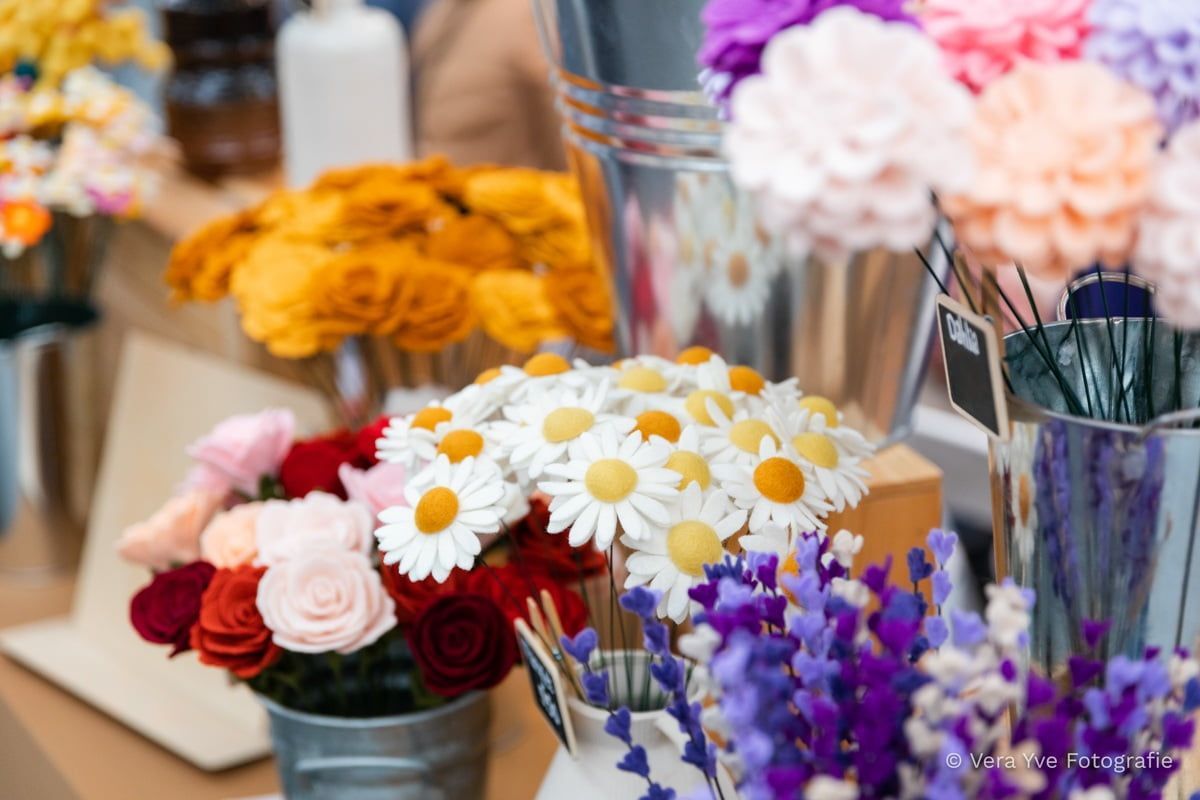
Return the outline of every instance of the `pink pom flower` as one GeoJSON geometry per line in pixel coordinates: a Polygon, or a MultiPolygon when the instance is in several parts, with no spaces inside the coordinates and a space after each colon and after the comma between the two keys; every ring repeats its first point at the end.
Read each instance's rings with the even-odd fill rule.
{"type": "Polygon", "coordinates": [[[259,583],[256,604],[266,626],[272,631],[274,644],[292,652],[319,653],[334,651],[344,654],[352,653],[373,643],[396,625],[395,604],[384,588],[380,574],[362,553],[333,550],[316,550],[268,568],[259,583]]]}
{"type": "Polygon", "coordinates": [[[282,409],[269,409],[258,413],[233,416],[219,423],[210,433],[193,443],[187,450],[189,456],[198,462],[225,475],[234,489],[250,497],[257,497],[260,479],[265,475],[276,476],[284,458],[293,444],[295,424],[292,412],[282,409]]]}
{"type": "Polygon", "coordinates": [[[1159,290],[1155,297],[1156,308],[1174,324],[1187,329],[1200,329],[1200,121],[1190,123],[1179,130],[1155,166],[1148,206],[1140,220],[1137,244],[1132,261],[1138,273],[1156,284],[1159,290]]]}
{"type": "Polygon", "coordinates": [[[923,0],[919,14],[923,27],[942,49],[949,70],[956,79],[977,92],[1021,63],[1027,61],[1049,63],[1080,58],[1089,29],[1087,13],[1090,0],[923,0]]]}
{"type": "Polygon", "coordinates": [[[339,466],[338,476],[346,490],[349,500],[356,502],[370,510],[372,518],[377,519],[380,512],[389,507],[406,504],[404,497],[407,471],[403,464],[391,462],[381,462],[366,470],[359,469],[348,463],[339,466]]]}
{"type": "Polygon", "coordinates": [[[1013,261],[1048,279],[1066,280],[1072,271],[1101,262],[1116,266],[1125,265],[1133,243],[1137,216],[1147,196],[1150,172],[1161,133],[1151,97],[1117,78],[1100,65],[1089,62],[1061,62],[1057,64],[1025,64],[991,84],[979,98],[971,131],[976,171],[974,182],[966,192],[943,197],[943,208],[954,221],[959,240],[986,263],[997,264],[1013,261]]]}
{"type": "Polygon", "coordinates": [[[822,13],[811,26],[788,29],[772,39],[764,55],[762,75],[745,78],[733,93],[733,118],[726,139],[733,179],[755,196],[763,227],[784,237],[795,254],[810,251],[831,259],[882,246],[899,252],[927,243],[936,219],[930,190],[945,191],[963,186],[970,173],[966,132],[970,121],[971,95],[945,74],[937,47],[917,29],[904,23],[888,23],[845,6],[822,13]]]}
{"type": "Polygon", "coordinates": [[[369,554],[375,549],[374,524],[367,508],[355,502],[348,502],[328,493],[314,491],[302,498],[289,501],[271,500],[264,503],[255,522],[255,535],[257,550],[256,564],[270,566],[290,560],[315,550],[341,550],[369,554]]]}

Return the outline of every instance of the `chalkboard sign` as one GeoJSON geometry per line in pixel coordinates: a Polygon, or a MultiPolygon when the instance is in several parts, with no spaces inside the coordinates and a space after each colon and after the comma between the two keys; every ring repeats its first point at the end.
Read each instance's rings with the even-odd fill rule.
{"type": "Polygon", "coordinates": [[[999,348],[995,328],[990,320],[972,312],[960,303],[943,294],[937,298],[938,327],[950,402],[958,412],[997,439],[1007,439],[1009,434],[1007,411],[1000,368],[999,348]]]}
{"type": "Polygon", "coordinates": [[[514,623],[520,650],[530,682],[535,702],[557,737],[571,754],[575,755],[575,740],[571,724],[561,677],[555,662],[537,637],[523,619],[518,618],[514,623]]]}

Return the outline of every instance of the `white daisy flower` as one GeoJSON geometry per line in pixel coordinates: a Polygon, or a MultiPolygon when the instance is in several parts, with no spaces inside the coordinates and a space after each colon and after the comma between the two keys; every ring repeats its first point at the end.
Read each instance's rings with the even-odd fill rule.
{"type": "Polygon", "coordinates": [[[711,403],[708,412],[714,423],[711,427],[701,428],[701,443],[702,451],[712,464],[734,463],[753,464],[757,462],[761,443],[769,438],[778,447],[781,443],[778,435],[766,419],[751,415],[750,411],[743,409],[737,410],[731,418],[725,415],[716,403],[711,403]]]}
{"type": "Polygon", "coordinates": [[[789,414],[789,422],[797,432],[802,430],[828,434],[844,452],[859,458],[866,458],[873,454],[874,448],[858,430],[843,424],[843,415],[831,401],[826,398],[815,395],[808,395],[800,398],[797,402],[798,409],[789,414]]]}
{"type": "Polygon", "coordinates": [[[746,326],[760,318],[769,298],[771,285],[771,275],[762,254],[754,248],[744,248],[744,242],[721,243],[714,257],[714,263],[706,276],[705,305],[719,322],[733,326],[746,326]]]}
{"type": "Polygon", "coordinates": [[[711,492],[706,496],[697,484],[691,482],[681,493],[678,501],[669,507],[670,521],[667,529],[640,540],[624,535],[620,541],[633,550],[626,560],[626,567],[630,571],[625,583],[626,589],[647,584],[662,593],[657,615],[681,622],[686,618],[690,605],[687,591],[704,577],[704,565],[721,562],[725,554],[724,542],[740,530],[746,519],[747,511],[730,509],[727,497],[719,492],[711,492]]]}
{"type": "Polygon", "coordinates": [[[602,427],[598,434],[585,434],[572,444],[570,458],[566,464],[547,465],[546,473],[562,480],[541,481],[538,488],[551,497],[549,533],[558,533],[570,527],[569,541],[572,546],[580,546],[595,537],[596,546],[604,551],[613,543],[619,522],[624,533],[632,539],[641,540],[666,527],[670,517],[665,504],[678,496],[679,473],[664,467],[670,455],[670,446],[657,437],[646,443],[636,432],[620,440],[615,428],[602,427]]]}
{"type": "Polygon", "coordinates": [[[777,555],[781,566],[785,564],[789,556],[793,552],[792,537],[786,527],[772,523],[768,523],[757,531],[740,536],[738,543],[743,551],[777,555]]]}
{"type": "Polygon", "coordinates": [[[855,556],[862,550],[864,540],[861,535],[855,535],[850,530],[841,529],[831,538],[829,551],[825,554],[826,558],[836,560],[839,565],[848,570],[852,567],[855,556]]]}
{"type": "Polygon", "coordinates": [[[868,491],[866,483],[869,473],[859,465],[864,457],[860,454],[864,448],[869,452],[870,445],[851,429],[842,427],[828,428],[823,412],[813,413],[810,409],[802,408],[783,415],[778,406],[771,406],[766,414],[772,425],[783,436],[785,449],[805,462],[825,497],[837,511],[856,506],[868,491]],[[838,429],[857,438],[852,441],[837,435],[838,429]]]}
{"type": "Polygon", "coordinates": [[[470,569],[481,549],[479,535],[496,532],[506,509],[501,506],[505,493],[504,484],[472,457],[452,465],[447,457],[439,455],[430,472],[410,482],[405,489],[406,506],[394,506],[384,510],[379,517],[384,524],[375,531],[385,564],[397,564],[399,572],[415,581],[433,575],[437,581],[444,582],[454,568],[470,569]]]}
{"type": "Polygon", "coordinates": [[[771,438],[763,438],[760,447],[759,458],[754,465],[732,464],[716,465],[712,467],[713,474],[738,507],[750,509],[749,527],[751,532],[759,532],[769,521],[789,528],[793,534],[804,531],[824,531],[825,523],[820,519],[833,509],[823,500],[811,475],[806,475],[803,463],[779,450],[771,438]]]}
{"type": "Polygon", "coordinates": [[[499,368],[499,373],[495,380],[504,380],[510,384],[509,397],[514,402],[521,402],[532,394],[565,386],[582,390],[591,385],[589,371],[576,371],[565,357],[553,352],[541,352],[531,357],[520,367],[506,365],[499,368]]]}
{"type": "Polygon", "coordinates": [[[495,424],[483,422],[468,413],[459,413],[447,421],[438,423],[432,430],[423,427],[410,429],[407,437],[411,448],[421,462],[430,463],[436,460],[439,455],[446,455],[452,464],[458,463],[469,457],[494,461],[499,459],[499,432],[495,424]]]}
{"type": "Polygon", "coordinates": [[[419,431],[434,432],[440,425],[453,423],[456,417],[474,421],[489,416],[483,405],[485,400],[481,394],[469,387],[442,400],[434,400],[417,412],[403,416],[392,417],[377,444],[377,455],[380,460],[403,464],[407,468],[411,469],[422,460],[414,448],[415,441],[414,434],[419,431]]]}
{"type": "Polygon", "coordinates": [[[684,369],[664,359],[652,356],[637,356],[617,363],[613,368],[613,387],[611,395],[613,402],[622,407],[626,414],[636,415],[652,409],[661,409],[679,405],[678,396],[685,387],[688,375],[684,369]]]}
{"type": "Polygon", "coordinates": [[[509,465],[531,480],[539,479],[548,464],[561,463],[567,459],[570,445],[585,434],[607,426],[622,435],[628,434],[635,424],[633,419],[607,413],[607,384],[603,384],[581,391],[564,386],[557,391],[536,393],[522,403],[506,407],[503,412],[512,424],[504,433],[509,465]]]}

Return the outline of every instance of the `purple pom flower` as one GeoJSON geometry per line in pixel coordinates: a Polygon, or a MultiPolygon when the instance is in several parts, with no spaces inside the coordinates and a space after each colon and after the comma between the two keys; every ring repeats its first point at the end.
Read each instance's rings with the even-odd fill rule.
{"type": "Polygon", "coordinates": [[[930,646],[935,649],[940,647],[946,641],[949,636],[949,629],[945,619],[939,616],[931,616],[924,619],[924,633],[930,646]]]}
{"type": "Polygon", "coordinates": [[[646,793],[642,796],[641,800],[673,800],[677,797],[675,790],[671,788],[666,788],[656,783],[651,783],[648,788],[646,793]]]}
{"type": "Polygon", "coordinates": [[[938,606],[942,605],[948,600],[953,588],[953,583],[948,573],[944,570],[939,570],[933,574],[932,581],[932,595],[934,604],[938,606]]]}
{"type": "Polygon", "coordinates": [[[626,592],[619,601],[622,608],[636,615],[643,620],[653,619],[661,597],[661,592],[655,591],[642,586],[638,586],[626,592]]]}
{"type": "Polygon", "coordinates": [[[951,531],[945,531],[941,529],[932,529],[928,535],[927,544],[938,564],[943,566],[949,562],[957,546],[958,540],[957,534],[951,531]]]}
{"type": "Polygon", "coordinates": [[[648,779],[650,770],[646,751],[642,745],[633,745],[624,756],[617,764],[617,769],[637,775],[648,779]]]}
{"type": "Polygon", "coordinates": [[[560,641],[562,648],[576,661],[582,665],[588,664],[592,654],[598,645],[598,637],[596,631],[591,628],[584,628],[573,638],[564,635],[560,641]]]}
{"type": "Polygon", "coordinates": [[[909,573],[909,578],[912,583],[916,584],[930,577],[933,572],[933,567],[926,558],[925,549],[918,547],[914,547],[908,551],[906,559],[909,573]]]}
{"type": "Polygon", "coordinates": [[[1112,622],[1107,620],[1101,621],[1084,620],[1082,624],[1082,634],[1086,645],[1089,650],[1094,650],[1102,639],[1107,633],[1111,627],[1112,622]]]}
{"type": "Polygon", "coordinates": [[[587,671],[581,677],[582,686],[584,690],[585,698],[589,704],[599,707],[607,707],[609,702],[608,689],[608,671],[593,672],[587,671]]]}
{"type": "Polygon", "coordinates": [[[987,633],[986,626],[977,614],[956,609],[950,609],[954,645],[958,647],[970,647],[978,644],[986,639],[987,633]]]}
{"type": "Polygon", "coordinates": [[[627,707],[621,707],[611,714],[606,721],[604,727],[605,732],[628,745],[632,745],[631,734],[631,713],[627,707]]]}

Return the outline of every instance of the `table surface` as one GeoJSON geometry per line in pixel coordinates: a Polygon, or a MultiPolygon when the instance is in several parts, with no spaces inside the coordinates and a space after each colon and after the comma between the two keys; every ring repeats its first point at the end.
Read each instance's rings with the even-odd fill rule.
{"type": "MultiPolygon", "coordinates": [[[[76,797],[85,800],[157,800],[164,796],[186,800],[251,797],[279,791],[272,761],[268,759],[217,773],[203,772],[12,661],[0,655],[0,796],[7,800],[68,800],[76,797]]],[[[517,669],[496,689],[487,794],[488,800],[519,800],[533,797],[555,749],[556,740],[534,706],[524,671],[517,669]]],[[[70,605],[73,582],[69,577],[34,583],[0,575],[0,628],[66,613],[70,605]]]]}

